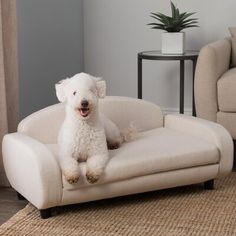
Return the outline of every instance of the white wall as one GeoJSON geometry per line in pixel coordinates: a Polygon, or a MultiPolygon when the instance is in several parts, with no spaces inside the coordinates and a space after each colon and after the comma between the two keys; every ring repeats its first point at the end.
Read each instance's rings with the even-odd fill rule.
{"type": "Polygon", "coordinates": [[[20,94],[20,117],[22,118],[35,111],[57,101],[55,94],[54,84],[58,81],[79,72],[83,70],[83,27],[82,0],[17,0],[18,47],[19,51],[19,72],[20,94]]]}
{"type": "MultiPolygon", "coordinates": [[[[85,70],[90,73],[102,76],[107,80],[109,95],[122,95],[136,97],[137,83],[137,75],[136,56],[138,51],[160,49],[161,45],[161,31],[151,30],[146,24],[152,21],[148,14],[153,11],[158,11],[166,13],[170,11],[170,5],[169,1],[163,0],[84,0],[84,56],[85,70]]],[[[186,45],[187,49],[199,49],[207,43],[228,35],[228,26],[236,25],[236,19],[235,14],[236,4],[236,0],[175,0],[180,10],[187,11],[196,11],[200,27],[186,30],[187,36],[187,40],[186,45]]],[[[174,110],[178,109],[179,93],[179,65],[175,62],[149,62],[144,62],[144,84],[143,86],[144,98],[154,102],[160,105],[167,110],[174,110]]],[[[191,64],[187,62],[186,77],[186,98],[185,103],[188,110],[191,106],[191,64]]]]}

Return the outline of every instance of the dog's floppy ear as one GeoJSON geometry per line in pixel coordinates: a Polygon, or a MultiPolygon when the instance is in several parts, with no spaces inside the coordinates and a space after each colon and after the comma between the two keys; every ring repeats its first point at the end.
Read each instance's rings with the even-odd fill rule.
{"type": "Polygon", "coordinates": [[[104,98],[106,95],[106,84],[105,80],[101,79],[103,78],[97,77],[93,77],[94,81],[95,79],[97,89],[97,93],[99,98],[104,98]]]}
{"type": "Polygon", "coordinates": [[[65,102],[66,100],[65,86],[69,81],[69,79],[65,79],[60,81],[56,84],[55,85],[56,93],[57,97],[60,102],[65,102]]]}
{"type": "Polygon", "coordinates": [[[97,89],[98,93],[98,97],[100,98],[104,98],[106,95],[106,84],[105,80],[100,80],[96,82],[97,89]]]}

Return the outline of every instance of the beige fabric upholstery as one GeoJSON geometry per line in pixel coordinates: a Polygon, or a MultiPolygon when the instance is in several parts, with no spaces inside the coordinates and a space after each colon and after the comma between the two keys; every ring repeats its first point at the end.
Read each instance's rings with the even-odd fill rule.
{"type": "Polygon", "coordinates": [[[163,115],[161,109],[156,105],[147,101],[133,98],[109,96],[108,96],[104,99],[100,99],[100,110],[107,116],[117,124],[121,128],[125,128],[129,126],[130,122],[134,122],[137,127],[139,131],[149,130],[155,128],[163,127],[163,115]]]}
{"type": "Polygon", "coordinates": [[[61,202],[62,186],[62,178],[60,169],[55,157],[42,143],[23,134],[17,133],[5,135],[3,142],[3,158],[5,170],[9,181],[12,187],[24,196],[38,208],[41,209],[53,205],[57,205],[61,202]]]}
{"type": "MultiPolygon", "coordinates": [[[[219,153],[216,145],[204,141],[197,137],[165,128],[158,128],[152,130],[146,131],[139,134],[139,137],[131,142],[123,144],[120,149],[109,151],[110,159],[104,174],[97,184],[102,184],[110,182],[114,182],[139,176],[147,175],[162,172],[181,169],[218,163],[219,161],[219,153]]],[[[70,185],[65,179],[63,182],[64,189],[74,189],[90,185],[85,179],[84,177],[86,173],[86,167],[85,163],[81,163],[80,166],[82,175],[78,183],[74,185],[70,185]]],[[[56,145],[46,145],[56,157],[58,150],[57,145],[56,145]]]]}
{"type": "Polygon", "coordinates": [[[23,133],[27,135],[44,143],[56,143],[59,129],[64,119],[65,112],[65,108],[64,104],[60,103],[59,104],[53,105],[34,113],[22,120],[18,126],[18,132],[23,133]]]}
{"type": "MultiPolygon", "coordinates": [[[[133,98],[121,97],[110,96],[100,100],[100,110],[105,114],[112,120],[122,128],[130,126],[130,122],[134,122],[140,132],[141,131],[161,127],[163,126],[163,117],[162,112],[159,107],[149,102],[142,100],[138,100],[133,98]]],[[[44,143],[57,143],[57,138],[58,132],[64,118],[65,113],[64,104],[60,103],[46,108],[34,113],[26,118],[20,123],[18,127],[18,131],[26,134],[44,143]]]]}
{"type": "Polygon", "coordinates": [[[229,68],[231,52],[231,43],[226,39],[224,39],[208,45],[202,48],[200,52],[197,64],[195,78],[195,97],[197,116],[206,119],[213,121],[216,121],[216,114],[218,110],[217,97],[217,86],[216,84],[218,80],[229,68]]]}
{"type": "Polygon", "coordinates": [[[218,96],[219,110],[225,112],[236,112],[236,68],[235,68],[228,70],[218,81],[217,85],[218,87],[218,96]]]}
{"type": "Polygon", "coordinates": [[[218,112],[217,115],[217,122],[226,128],[230,133],[234,140],[235,138],[236,140],[236,111],[235,113],[223,112],[218,112]]]}
{"type": "Polygon", "coordinates": [[[85,202],[114,197],[137,193],[162,189],[193,184],[200,183],[206,181],[210,179],[214,179],[218,172],[219,165],[217,164],[213,165],[208,165],[204,166],[185,169],[175,170],[177,171],[164,172],[150,175],[142,176],[117,182],[114,182],[102,185],[97,185],[72,191],[70,191],[63,189],[63,193],[61,205],[71,204],[76,203],[85,202]]]}
{"type": "Polygon", "coordinates": [[[201,119],[193,117],[182,115],[167,115],[165,118],[165,127],[194,136],[211,143],[217,146],[220,152],[220,155],[219,176],[223,176],[228,174],[231,170],[233,165],[233,142],[231,137],[227,130],[222,127],[221,125],[201,119]]]}
{"type": "Polygon", "coordinates": [[[235,67],[236,67],[236,27],[230,27],[229,30],[231,34],[232,38],[231,37],[232,49],[232,66],[235,67]]]}
{"type": "Polygon", "coordinates": [[[165,117],[163,126],[163,117],[159,108],[155,105],[136,99],[110,97],[102,101],[102,108],[120,127],[128,125],[129,121],[135,119],[137,124],[143,131],[137,139],[129,143],[124,144],[120,149],[111,152],[112,158],[100,183],[93,185],[83,185],[76,189],[69,190],[65,183],[63,184],[62,176],[56,155],[48,149],[51,141],[55,141],[59,126],[63,116],[63,104],[50,107],[38,112],[22,121],[18,133],[9,134],[4,137],[3,144],[3,160],[8,179],[14,189],[20,193],[39,209],[43,209],[55,206],[82,202],[140,192],[197,183],[213,179],[225,175],[231,171],[233,159],[233,149],[231,137],[224,128],[214,123],[191,117],[169,115],[165,117]],[[109,107],[115,114],[109,113],[109,107]],[[118,111],[122,111],[123,115],[119,115],[118,111]],[[129,110],[125,109],[126,104],[129,110]]]}
{"type": "Polygon", "coordinates": [[[200,52],[195,75],[195,90],[196,112],[198,117],[217,122],[225,127],[230,133],[233,139],[236,139],[236,115],[235,117],[236,109],[236,60],[236,27],[231,27],[230,31],[233,37],[215,42],[204,47],[200,52]],[[230,69],[230,56],[232,60],[231,66],[235,66],[230,69]]]}

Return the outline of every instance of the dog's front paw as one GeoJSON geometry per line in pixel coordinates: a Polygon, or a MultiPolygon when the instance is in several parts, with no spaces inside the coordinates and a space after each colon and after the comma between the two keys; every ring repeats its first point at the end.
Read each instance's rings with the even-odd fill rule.
{"type": "Polygon", "coordinates": [[[72,168],[70,169],[65,169],[63,170],[63,174],[67,182],[71,184],[76,184],[78,182],[80,175],[80,174],[77,168],[72,168]]]}
{"type": "Polygon", "coordinates": [[[69,184],[76,184],[78,182],[79,178],[79,176],[68,176],[64,175],[65,177],[65,178],[69,184]]]}
{"type": "Polygon", "coordinates": [[[80,172],[78,164],[76,160],[71,158],[72,159],[67,159],[67,160],[61,163],[62,172],[67,182],[71,184],[74,184],[78,182],[80,176],[80,172]]]}
{"type": "Polygon", "coordinates": [[[97,175],[90,172],[87,172],[86,175],[87,181],[92,184],[97,182],[99,179],[100,175],[97,175]]]}

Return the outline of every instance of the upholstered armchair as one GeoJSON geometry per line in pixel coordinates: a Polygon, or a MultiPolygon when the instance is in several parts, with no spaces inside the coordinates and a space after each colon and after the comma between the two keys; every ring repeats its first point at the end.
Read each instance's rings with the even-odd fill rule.
{"type": "Polygon", "coordinates": [[[198,117],[219,123],[229,131],[233,139],[236,140],[236,28],[230,28],[232,37],[230,38],[223,39],[205,46],[201,49],[197,64],[195,78],[195,94],[196,112],[198,117]]]}

